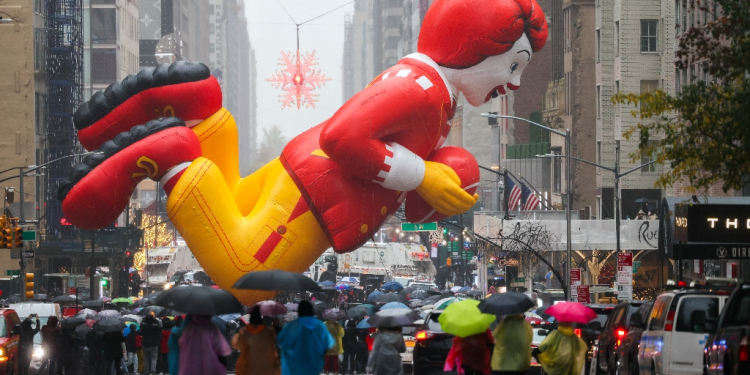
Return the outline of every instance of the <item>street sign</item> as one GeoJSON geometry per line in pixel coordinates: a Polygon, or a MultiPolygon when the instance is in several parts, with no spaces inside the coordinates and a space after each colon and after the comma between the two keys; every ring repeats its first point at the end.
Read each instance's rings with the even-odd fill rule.
{"type": "Polygon", "coordinates": [[[432,222],[430,223],[424,223],[420,224],[412,223],[401,223],[401,230],[405,232],[426,231],[433,231],[437,230],[437,222],[432,222]]]}
{"type": "Polygon", "coordinates": [[[523,277],[517,277],[516,279],[515,277],[515,282],[525,283],[525,279],[527,278],[523,277]]]}
{"type": "Polygon", "coordinates": [[[570,279],[571,285],[580,285],[581,281],[581,269],[579,268],[571,268],[570,271],[570,279]]]}
{"type": "Polygon", "coordinates": [[[37,232],[33,230],[29,231],[23,231],[22,234],[22,240],[25,241],[36,241],[36,236],[37,232]]]}
{"type": "Polygon", "coordinates": [[[628,301],[632,300],[632,285],[617,285],[617,299],[620,300],[628,301]]]}
{"type": "Polygon", "coordinates": [[[580,303],[586,303],[584,304],[590,303],[590,299],[589,286],[587,285],[580,285],[576,287],[577,297],[577,301],[580,303]]]}
{"type": "Polygon", "coordinates": [[[33,250],[27,250],[22,252],[24,253],[23,254],[24,258],[34,258],[35,254],[33,250]]]}
{"type": "Polygon", "coordinates": [[[467,241],[464,242],[464,249],[468,250],[469,249],[471,248],[471,242],[467,240],[467,241]]]}
{"type": "Polygon", "coordinates": [[[15,276],[20,275],[20,270],[6,270],[6,276],[15,276]]]}
{"type": "Polygon", "coordinates": [[[641,266],[641,261],[633,261],[633,274],[636,274],[641,266]]]}

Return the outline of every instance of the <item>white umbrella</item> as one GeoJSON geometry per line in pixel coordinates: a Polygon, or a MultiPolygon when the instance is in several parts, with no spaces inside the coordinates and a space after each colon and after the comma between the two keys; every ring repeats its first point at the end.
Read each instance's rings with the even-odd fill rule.
{"type": "Polygon", "coordinates": [[[462,288],[461,286],[455,286],[449,290],[451,290],[451,291],[455,293],[456,292],[462,288]]]}
{"type": "Polygon", "coordinates": [[[344,277],[339,281],[342,282],[355,283],[359,283],[360,281],[358,278],[354,277],[344,277]]]}

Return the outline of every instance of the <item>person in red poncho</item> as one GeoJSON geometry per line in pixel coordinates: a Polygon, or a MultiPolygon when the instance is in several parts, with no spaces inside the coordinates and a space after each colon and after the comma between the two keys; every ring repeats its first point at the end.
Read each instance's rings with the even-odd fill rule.
{"type": "Polygon", "coordinates": [[[491,369],[490,362],[494,340],[491,332],[488,328],[486,332],[470,336],[464,338],[458,337],[453,337],[453,344],[449,353],[446,359],[444,371],[451,371],[455,370],[458,374],[474,375],[491,374],[491,369]]]}

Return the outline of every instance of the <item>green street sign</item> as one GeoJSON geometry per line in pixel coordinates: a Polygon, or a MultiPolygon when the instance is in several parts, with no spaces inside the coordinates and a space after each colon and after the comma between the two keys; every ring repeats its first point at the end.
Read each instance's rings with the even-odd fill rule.
{"type": "Polygon", "coordinates": [[[641,266],[641,261],[633,261],[633,273],[635,274],[641,266]]]}
{"type": "Polygon", "coordinates": [[[522,283],[525,282],[525,277],[517,277],[519,278],[515,278],[514,282],[518,282],[522,283]]]}
{"type": "Polygon", "coordinates": [[[20,270],[6,270],[6,275],[9,276],[15,276],[20,275],[20,270]]]}
{"type": "Polygon", "coordinates": [[[433,231],[437,230],[437,222],[432,222],[430,223],[424,223],[420,224],[410,223],[401,223],[401,230],[405,232],[428,231],[433,231]]]}
{"type": "Polygon", "coordinates": [[[36,241],[36,238],[37,232],[32,230],[33,231],[23,231],[22,234],[22,240],[25,241],[36,241]]]}

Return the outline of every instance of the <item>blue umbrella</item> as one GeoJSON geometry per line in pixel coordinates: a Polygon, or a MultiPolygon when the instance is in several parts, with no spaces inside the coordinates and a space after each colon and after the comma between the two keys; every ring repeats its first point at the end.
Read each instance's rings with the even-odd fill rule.
{"type": "Polygon", "coordinates": [[[406,305],[400,302],[390,302],[385,304],[380,308],[381,312],[382,310],[395,309],[409,309],[409,306],[406,305]]]}
{"type": "Polygon", "coordinates": [[[405,288],[400,283],[391,281],[392,282],[388,282],[383,285],[383,289],[387,291],[391,290],[398,291],[402,290],[405,288]]]}
{"type": "Polygon", "coordinates": [[[369,317],[364,319],[357,324],[356,328],[360,329],[364,329],[369,328],[371,327],[369,323],[368,324],[369,317]]]}
{"type": "Polygon", "coordinates": [[[373,292],[367,297],[367,301],[372,302],[378,297],[384,294],[382,293],[384,292],[378,291],[377,290],[373,292]]]}
{"type": "Polygon", "coordinates": [[[341,285],[337,285],[336,288],[338,290],[346,290],[351,289],[350,285],[342,284],[341,285]]]}
{"type": "Polygon", "coordinates": [[[324,287],[334,287],[335,285],[335,283],[331,281],[322,281],[324,282],[320,282],[319,284],[324,287]]]}

